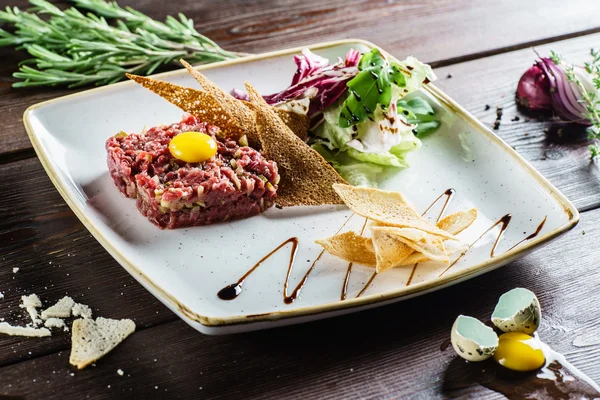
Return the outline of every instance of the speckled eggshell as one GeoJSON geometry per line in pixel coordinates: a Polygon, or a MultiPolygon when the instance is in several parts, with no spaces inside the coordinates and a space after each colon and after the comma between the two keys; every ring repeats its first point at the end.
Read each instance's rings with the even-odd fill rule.
{"type": "Polygon", "coordinates": [[[504,332],[520,332],[532,335],[538,328],[542,317],[541,314],[541,307],[537,298],[533,298],[529,306],[519,311],[511,317],[507,318],[492,318],[492,322],[496,327],[504,332]]]}
{"type": "Polygon", "coordinates": [[[497,349],[497,345],[488,347],[486,346],[481,346],[473,340],[465,337],[459,333],[457,327],[459,319],[458,317],[453,325],[451,333],[451,344],[458,355],[465,360],[475,362],[483,361],[491,357],[497,349]]]}

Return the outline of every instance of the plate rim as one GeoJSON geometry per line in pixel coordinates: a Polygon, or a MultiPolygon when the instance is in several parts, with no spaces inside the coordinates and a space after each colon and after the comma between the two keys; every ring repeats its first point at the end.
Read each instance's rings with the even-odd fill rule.
{"type": "MultiPolygon", "coordinates": [[[[490,271],[544,244],[575,227],[580,220],[580,213],[566,197],[526,160],[504,141],[441,90],[429,83],[424,89],[454,111],[481,134],[493,141],[531,176],[561,205],[568,219],[566,223],[545,234],[531,240],[518,247],[465,269],[444,275],[444,277],[414,284],[408,289],[404,286],[400,288],[356,298],[287,310],[279,310],[256,314],[246,314],[223,317],[200,315],[182,303],[173,295],[151,279],[132,262],[125,257],[96,227],[83,210],[73,202],[67,188],[50,162],[50,158],[39,141],[30,120],[34,111],[43,107],[80,96],[110,90],[120,86],[134,84],[129,80],[48,100],[32,105],[25,110],[23,117],[23,123],[33,147],[45,171],[61,196],[85,227],[113,258],[131,275],[143,284],[153,295],[186,318],[188,323],[196,323],[212,328],[261,322],[266,322],[337,311],[392,300],[402,300],[417,296],[422,292],[429,292],[449,286],[464,280],[490,271]]],[[[296,54],[306,47],[315,50],[350,44],[361,44],[371,48],[376,47],[388,54],[385,50],[371,42],[361,39],[345,39],[342,40],[322,42],[264,53],[195,67],[201,71],[277,57],[296,54]]],[[[186,69],[178,69],[150,76],[155,77],[164,77],[184,74],[186,69]]]]}

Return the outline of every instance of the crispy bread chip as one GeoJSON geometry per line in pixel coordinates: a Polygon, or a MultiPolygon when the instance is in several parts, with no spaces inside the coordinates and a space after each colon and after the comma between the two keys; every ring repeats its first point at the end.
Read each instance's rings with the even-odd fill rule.
{"type": "Polygon", "coordinates": [[[372,241],[376,256],[376,271],[379,273],[404,264],[405,259],[415,252],[412,248],[396,238],[382,231],[373,230],[373,236],[372,241]]]}
{"type": "MultiPolygon", "coordinates": [[[[249,102],[241,101],[221,89],[183,59],[180,61],[196,81],[201,85],[203,89],[217,100],[223,109],[230,113],[237,113],[242,116],[240,129],[252,129],[249,137],[250,141],[254,140],[253,133],[257,132],[254,124],[255,116],[248,114],[248,109],[255,111],[249,102]]],[[[274,110],[287,126],[298,136],[305,141],[309,125],[309,121],[307,116],[290,111],[281,109],[273,108],[274,110]]]]}
{"type": "Polygon", "coordinates": [[[376,266],[376,260],[375,255],[371,250],[371,246],[370,245],[371,239],[360,236],[352,231],[349,231],[344,233],[336,235],[323,239],[316,240],[315,243],[319,244],[327,251],[333,255],[350,262],[371,266],[376,266]]]}
{"type": "MultiPolygon", "coordinates": [[[[216,126],[220,128],[225,135],[236,139],[243,135],[250,133],[249,139],[255,130],[253,122],[244,126],[241,121],[246,117],[233,114],[228,109],[224,108],[217,98],[206,92],[173,84],[168,82],[156,80],[151,78],[128,74],[127,77],[147,88],[178,107],[184,111],[189,113],[199,118],[203,121],[216,126]]],[[[252,115],[251,111],[247,108],[247,112],[252,115]]]]}
{"type": "Polygon", "coordinates": [[[437,227],[451,234],[456,235],[458,234],[470,226],[476,219],[479,211],[475,208],[473,208],[469,210],[463,210],[447,216],[441,220],[437,223],[437,227]]]}
{"type": "Polygon", "coordinates": [[[301,114],[291,111],[281,109],[276,107],[271,107],[279,117],[288,127],[291,131],[303,141],[307,139],[308,130],[309,126],[309,118],[305,115],[301,114]]]}
{"type": "Polygon", "coordinates": [[[131,334],[135,331],[135,324],[132,320],[128,319],[117,320],[99,317],[95,321],[91,319],[78,319],[73,322],[72,327],[72,345],[69,363],[80,369],[82,369],[96,361],[111,351],[131,334]]]}
{"type": "Polygon", "coordinates": [[[444,239],[438,236],[432,235],[414,228],[403,228],[387,226],[380,226],[378,227],[373,227],[373,231],[374,235],[384,233],[402,242],[415,251],[421,253],[429,259],[439,261],[448,262],[448,257],[444,245],[444,239]]]}
{"type": "Polygon", "coordinates": [[[336,204],[343,204],[341,200],[333,189],[332,185],[346,183],[329,163],[325,161],[322,156],[312,149],[295,135],[282,121],[273,110],[250,84],[246,82],[246,88],[251,101],[256,107],[256,123],[258,130],[261,147],[266,157],[277,162],[281,179],[276,199],[276,203],[281,206],[336,204]]]}
{"type": "MultiPolygon", "coordinates": [[[[417,263],[421,263],[426,262],[431,260],[422,253],[414,252],[403,261],[398,267],[412,266],[417,263]]],[[[452,247],[450,247],[450,244],[458,242],[451,241],[447,241],[444,245],[447,254],[450,255],[457,253],[457,252],[465,250],[468,246],[467,244],[461,243],[452,247]]]]}
{"type": "MultiPolygon", "coordinates": [[[[256,130],[254,110],[246,105],[250,103],[240,101],[230,96],[234,102],[226,102],[208,92],[181,86],[172,83],[135,75],[127,74],[129,78],[147,88],[186,112],[195,116],[208,123],[219,127],[226,136],[237,139],[245,133],[251,145],[257,148],[258,142],[256,130]]],[[[283,119],[284,123],[289,124],[294,133],[304,140],[307,134],[308,122],[307,117],[293,112],[273,108],[279,116],[283,119]]]]}
{"type": "Polygon", "coordinates": [[[453,240],[457,240],[453,235],[431,224],[421,216],[411,207],[407,203],[401,193],[387,191],[371,188],[358,187],[342,184],[334,184],[333,187],[336,192],[342,199],[347,206],[355,213],[384,225],[396,227],[405,227],[414,228],[430,234],[453,240]]]}
{"type": "MultiPolygon", "coordinates": [[[[438,228],[443,229],[452,234],[457,235],[471,225],[477,217],[478,211],[476,208],[468,210],[463,210],[447,216],[437,223],[438,228]]],[[[415,252],[414,253],[411,248],[411,254],[392,267],[388,268],[410,266],[418,263],[429,261],[428,257],[421,253],[415,252]]],[[[463,243],[457,243],[453,241],[448,241],[444,243],[444,247],[447,254],[450,255],[458,252],[464,250],[467,245],[463,243]]],[[[399,253],[397,258],[403,258],[403,253],[399,253]]],[[[376,236],[374,232],[373,242],[376,243],[376,236]]],[[[409,247],[398,240],[397,243],[402,243],[402,246],[409,247]]],[[[378,258],[378,273],[379,269],[379,255],[378,258]]]]}

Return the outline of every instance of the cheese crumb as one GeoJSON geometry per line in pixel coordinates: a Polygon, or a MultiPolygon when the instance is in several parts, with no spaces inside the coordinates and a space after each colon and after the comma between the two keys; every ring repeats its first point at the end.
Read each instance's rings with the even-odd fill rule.
{"type": "Polygon", "coordinates": [[[124,375],[124,371],[120,369],[117,370],[118,375],[122,376],[124,375]]]}
{"type": "Polygon", "coordinates": [[[41,300],[39,298],[36,294],[34,294],[27,296],[22,296],[21,298],[22,302],[19,306],[26,309],[32,321],[33,325],[37,325],[42,322],[39,318],[37,308],[42,306],[41,300]]]}
{"type": "Polygon", "coordinates": [[[72,313],[74,317],[80,316],[86,319],[92,318],[92,311],[90,307],[86,305],[78,303],[74,304],[74,305],[72,309],[72,313]]]}
{"type": "Polygon", "coordinates": [[[63,319],[57,318],[49,318],[45,321],[44,325],[48,328],[65,328],[65,323],[63,319]]]}
{"type": "Polygon", "coordinates": [[[14,267],[13,269],[13,273],[17,273],[19,270],[19,268],[18,267],[14,267]]]}
{"type": "Polygon", "coordinates": [[[51,332],[45,328],[40,328],[24,327],[12,326],[5,322],[0,322],[0,334],[6,334],[12,336],[35,337],[42,337],[51,336],[51,332]]]}
{"type": "Polygon", "coordinates": [[[45,310],[41,312],[41,317],[45,320],[49,318],[66,318],[71,316],[71,311],[75,303],[73,299],[68,296],[66,296],[61,299],[54,305],[45,310]]]}
{"type": "Polygon", "coordinates": [[[0,299],[3,299],[4,297],[4,295],[1,291],[0,293],[0,299]]]}

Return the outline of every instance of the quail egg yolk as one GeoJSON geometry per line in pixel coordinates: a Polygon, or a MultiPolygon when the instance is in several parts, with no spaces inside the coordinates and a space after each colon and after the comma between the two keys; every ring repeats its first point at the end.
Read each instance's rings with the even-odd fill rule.
{"type": "Polygon", "coordinates": [[[217,151],[217,142],[209,135],[199,132],[189,131],[191,132],[184,132],[177,135],[172,139],[169,145],[169,152],[177,159],[190,163],[197,163],[205,161],[209,159],[215,155],[217,151]]]}
{"type": "Polygon", "coordinates": [[[543,366],[545,362],[545,358],[542,350],[536,340],[532,337],[526,334],[519,332],[511,332],[500,335],[498,347],[493,356],[494,360],[504,367],[517,371],[533,371],[543,366]]]}

